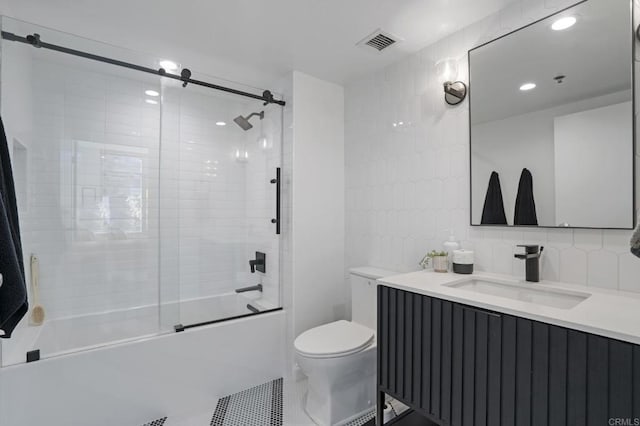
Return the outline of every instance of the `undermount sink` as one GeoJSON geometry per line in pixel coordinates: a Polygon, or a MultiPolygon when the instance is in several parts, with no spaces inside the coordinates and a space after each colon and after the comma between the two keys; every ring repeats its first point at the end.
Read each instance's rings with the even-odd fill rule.
{"type": "Polygon", "coordinates": [[[452,288],[458,288],[462,290],[495,296],[562,309],[571,309],[588,298],[591,294],[556,289],[536,288],[536,284],[525,285],[517,283],[511,283],[496,281],[484,278],[475,278],[470,280],[445,285],[452,288]]]}

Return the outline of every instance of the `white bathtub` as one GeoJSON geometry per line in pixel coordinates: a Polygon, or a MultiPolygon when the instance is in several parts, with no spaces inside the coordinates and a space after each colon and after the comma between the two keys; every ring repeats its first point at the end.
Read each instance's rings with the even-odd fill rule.
{"type": "MultiPolygon", "coordinates": [[[[0,426],[29,426],[44,424],[50,426],[101,425],[136,426],[166,415],[181,415],[216,408],[210,406],[219,397],[283,376],[285,369],[285,312],[277,311],[188,329],[183,332],[157,335],[159,319],[157,306],[51,321],[42,326],[34,342],[46,358],[36,362],[0,368],[0,426]],[[150,337],[140,338],[147,330],[150,337]]],[[[246,307],[248,299],[243,296],[229,294],[210,298],[181,302],[179,307],[188,314],[180,318],[184,325],[203,319],[202,313],[208,314],[207,320],[215,320],[213,312],[222,316],[250,313],[246,307]]],[[[260,305],[260,301],[251,301],[261,309],[268,309],[268,304],[260,305]]],[[[24,362],[24,352],[16,355],[24,362]]],[[[3,357],[8,355],[3,344],[3,357]]],[[[176,306],[166,305],[162,308],[171,308],[176,306]]]]}
{"type": "Polygon", "coordinates": [[[69,317],[46,321],[42,326],[36,327],[28,326],[17,331],[12,339],[3,342],[1,356],[3,366],[25,363],[26,351],[39,349],[42,358],[48,358],[153,336],[165,332],[173,332],[176,325],[180,324],[184,326],[252,314],[246,305],[250,303],[261,311],[274,309],[275,305],[260,298],[260,292],[249,292],[241,294],[231,293],[164,304],[160,306],[153,305],[124,310],[111,311],[88,315],[69,317]],[[164,313],[162,319],[158,312],[164,313]]]}

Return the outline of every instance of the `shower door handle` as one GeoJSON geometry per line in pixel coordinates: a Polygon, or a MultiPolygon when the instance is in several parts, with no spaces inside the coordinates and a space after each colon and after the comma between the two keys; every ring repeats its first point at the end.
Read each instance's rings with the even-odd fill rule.
{"type": "Polygon", "coordinates": [[[281,205],[281,168],[277,166],[276,171],[276,179],[271,179],[270,184],[276,184],[276,218],[271,219],[271,223],[276,224],[276,234],[278,235],[280,234],[281,214],[280,203],[281,205]]]}

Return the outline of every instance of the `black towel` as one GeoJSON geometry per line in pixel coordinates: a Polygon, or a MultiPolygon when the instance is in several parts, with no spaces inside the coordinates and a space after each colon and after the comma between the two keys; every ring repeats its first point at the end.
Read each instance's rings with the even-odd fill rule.
{"type": "Polygon", "coordinates": [[[2,121],[0,118],[0,272],[4,281],[0,287],[0,328],[4,333],[0,337],[5,338],[11,337],[12,332],[22,318],[28,312],[27,294],[22,253],[16,198],[8,145],[2,121]]]}
{"type": "Polygon", "coordinates": [[[514,225],[538,225],[535,203],[533,193],[533,188],[532,175],[528,169],[524,168],[521,173],[515,207],[514,216],[514,225]]]}
{"type": "Polygon", "coordinates": [[[499,177],[497,172],[493,171],[491,174],[487,191],[482,215],[481,224],[486,225],[506,225],[507,223],[499,177]]]}

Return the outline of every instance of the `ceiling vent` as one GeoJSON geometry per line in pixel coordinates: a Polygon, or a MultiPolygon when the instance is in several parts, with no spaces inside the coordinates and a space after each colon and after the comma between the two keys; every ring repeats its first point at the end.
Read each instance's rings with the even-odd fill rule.
{"type": "Polygon", "coordinates": [[[382,31],[381,29],[378,29],[357,43],[358,46],[375,49],[377,52],[381,52],[386,49],[402,40],[400,38],[391,34],[387,32],[382,31]]]}

